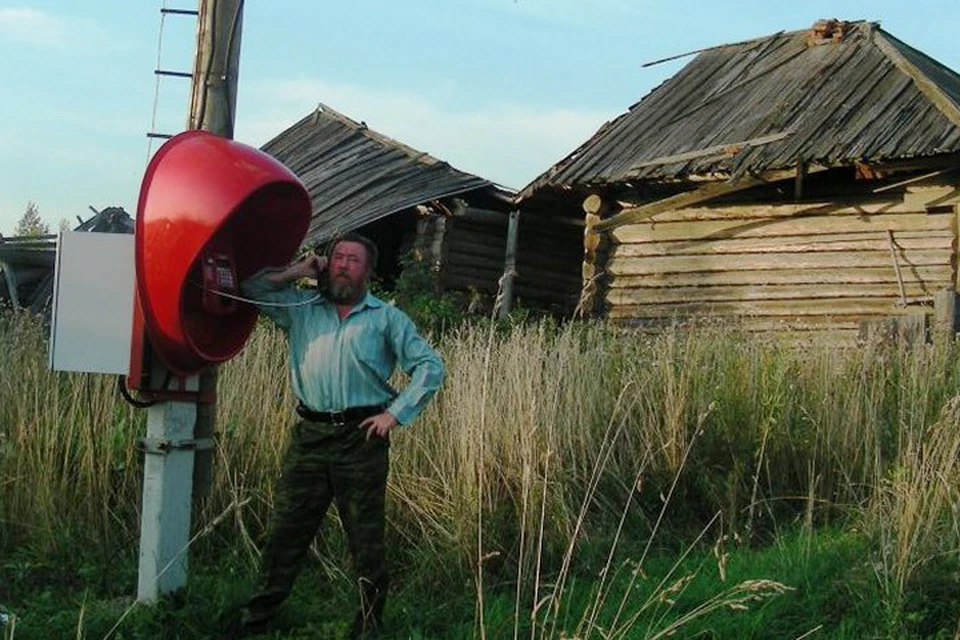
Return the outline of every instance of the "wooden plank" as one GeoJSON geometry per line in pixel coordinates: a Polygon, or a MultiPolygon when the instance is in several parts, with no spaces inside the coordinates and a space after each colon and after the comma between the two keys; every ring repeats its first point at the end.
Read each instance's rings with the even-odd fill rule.
{"type": "MultiPolygon", "coordinates": [[[[457,216],[457,220],[464,220],[470,222],[494,226],[505,230],[509,221],[509,213],[505,211],[496,211],[471,207],[461,216],[457,216]]],[[[582,229],[583,225],[582,219],[559,216],[539,216],[528,221],[530,225],[546,224],[562,228],[582,229]]]]}
{"type": "Polygon", "coordinates": [[[492,246],[481,244],[457,243],[449,247],[448,260],[452,255],[465,256],[477,256],[491,259],[502,260],[505,253],[505,248],[503,245],[497,246],[492,246]]]}
{"type": "MultiPolygon", "coordinates": [[[[607,263],[607,272],[616,275],[639,275],[657,273],[704,272],[721,271],[771,270],[783,268],[786,264],[795,269],[854,269],[862,267],[888,267],[893,273],[893,266],[889,251],[866,251],[853,253],[838,252],[785,254],[735,254],[720,256],[691,255],[687,256],[616,257],[607,263]]],[[[904,272],[914,266],[949,265],[954,257],[953,250],[918,250],[900,252],[904,272]]]]}
{"type": "Polygon", "coordinates": [[[904,73],[911,78],[917,87],[955,126],[960,127],[960,108],[943,91],[936,83],[931,80],[912,64],[899,50],[894,44],[890,42],[881,30],[872,30],[872,42],[904,73]]]}
{"type": "MultiPolygon", "coordinates": [[[[579,274],[567,274],[533,268],[524,268],[520,267],[517,271],[517,282],[525,284],[534,284],[545,287],[556,286],[562,287],[573,286],[579,289],[580,283],[579,274]]],[[[472,277],[497,283],[502,274],[502,261],[497,267],[489,266],[480,266],[473,264],[455,264],[449,263],[445,271],[452,276],[472,277]]]]}
{"type": "MultiPolygon", "coordinates": [[[[553,287],[545,287],[539,284],[525,285],[519,280],[514,283],[514,292],[516,297],[528,300],[572,306],[576,303],[579,297],[579,282],[567,288],[553,287]]],[[[489,294],[497,294],[499,286],[497,282],[489,279],[483,279],[462,275],[446,273],[443,280],[446,288],[467,291],[472,289],[489,294]]]]}
{"type": "Polygon", "coordinates": [[[686,207],[718,197],[772,182],[776,182],[794,177],[794,170],[769,171],[759,177],[745,176],[733,182],[721,182],[709,183],[695,190],[679,194],[632,209],[626,209],[611,218],[598,222],[593,229],[597,232],[610,231],[625,224],[633,224],[663,212],[686,207]]]}
{"type": "MultiPolygon", "coordinates": [[[[899,284],[895,282],[867,284],[852,287],[848,284],[812,285],[711,286],[644,289],[610,289],[606,296],[607,302],[614,305],[659,304],[693,302],[722,302],[744,300],[814,300],[828,298],[886,298],[892,301],[900,298],[899,284]]],[[[942,283],[937,283],[933,286],[915,282],[905,286],[905,293],[908,299],[931,298],[938,289],[942,289],[942,283]]]]}
{"type": "Polygon", "coordinates": [[[467,245],[481,245],[493,248],[498,248],[503,249],[506,242],[506,234],[490,234],[466,230],[462,229],[458,226],[455,231],[448,234],[447,241],[451,247],[457,247],[467,245]]]}
{"type": "Polygon", "coordinates": [[[876,188],[871,191],[874,193],[881,193],[889,191],[893,191],[905,186],[925,181],[932,181],[932,179],[955,170],[954,168],[940,169],[917,176],[915,176],[876,188]]]}
{"type": "Polygon", "coordinates": [[[618,305],[609,308],[608,315],[611,319],[631,317],[665,317],[708,316],[790,316],[794,317],[844,315],[885,316],[916,314],[918,309],[910,307],[898,307],[894,300],[870,298],[835,298],[815,300],[779,300],[733,301],[712,303],[651,304],[647,305],[618,305]]]}
{"type": "Polygon", "coordinates": [[[663,156],[639,162],[631,167],[630,171],[650,166],[659,166],[684,162],[691,160],[713,156],[720,158],[725,158],[734,156],[745,148],[760,146],[781,140],[791,135],[793,131],[785,131],[736,142],[717,145],[705,148],[672,155],[663,156]]]}
{"type": "MultiPolygon", "coordinates": [[[[618,257],[642,256],[692,255],[696,254],[711,255],[750,253],[788,253],[844,251],[883,250],[889,248],[887,233],[869,232],[867,233],[836,234],[813,236],[790,236],[717,240],[673,241],[653,243],[622,244],[615,247],[611,255],[618,257]]],[[[895,245],[902,249],[950,249],[953,244],[953,233],[949,231],[929,232],[903,232],[895,236],[895,245]]]]}
{"type": "Polygon", "coordinates": [[[12,266],[5,262],[0,261],[0,270],[2,270],[9,299],[14,310],[20,309],[20,303],[18,295],[18,284],[16,275],[12,266]]]}
{"type": "Polygon", "coordinates": [[[954,185],[934,185],[936,186],[916,187],[908,188],[903,197],[904,206],[920,209],[925,209],[926,207],[953,206],[960,204],[960,188],[954,185]]]}
{"type": "Polygon", "coordinates": [[[517,242],[520,212],[516,209],[510,212],[507,237],[506,250],[504,260],[504,269],[502,279],[502,291],[498,300],[499,308],[498,316],[503,319],[508,316],[512,308],[514,291],[514,282],[516,278],[517,254],[517,242]]]}
{"type": "Polygon", "coordinates": [[[466,254],[461,251],[456,253],[450,253],[447,257],[447,263],[444,267],[458,267],[462,266],[492,270],[498,274],[495,279],[498,279],[502,273],[503,263],[503,253],[498,256],[473,254],[466,254]]]}
{"type": "MultiPolygon", "coordinates": [[[[650,288],[704,286],[771,285],[790,284],[794,285],[811,284],[840,284],[855,285],[885,283],[894,283],[896,277],[891,264],[880,267],[849,269],[808,269],[800,271],[790,268],[786,268],[758,271],[725,271],[702,273],[695,272],[666,274],[660,273],[613,277],[608,285],[612,288],[650,288]]],[[[953,277],[953,269],[949,264],[929,266],[919,266],[904,270],[904,283],[925,282],[933,286],[946,283],[948,287],[953,277]]]]}
{"type": "MultiPolygon", "coordinates": [[[[785,316],[728,316],[724,317],[700,316],[683,318],[692,321],[703,320],[713,326],[721,326],[736,330],[752,332],[766,332],[770,331],[783,332],[793,331],[802,332],[826,331],[836,329],[859,330],[863,322],[874,320],[879,316],[873,315],[855,314],[851,315],[817,315],[793,317],[785,316]]],[[[617,319],[616,326],[637,326],[666,327],[675,322],[677,318],[663,317],[640,317],[632,318],[626,317],[617,319]]],[[[915,312],[924,316],[923,308],[917,308],[915,312]]]]}
{"type": "Polygon", "coordinates": [[[548,238],[552,241],[557,242],[571,242],[579,244],[582,239],[583,229],[570,226],[563,227],[559,226],[543,225],[529,225],[525,221],[521,221],[520,234],[521,239],[536,238],[548,238]]]}
{"type": "Polygon", "coordinates": [[[924,213],[902,214],[882,214],[865,217],[846,216],[840,217],[809,217],[744,221],[738,220],[691,222],[648,222],[621,227],[612,235],[620,243],[718,239],[740,237],[761,237],[793,235],[817,235],[841,233],[901,231],[936,231],[953,230],[953,216],[929,215],[924,213]]]}
{"type": "Polygon", "coordinates": [[[12,265],[17,266],[23,265],[52,267],[56,259],[56,250],[43,250],[24,248],[18,247],[14,245],[6,244],[8,245],[0,245],[0,260],[12,265]]]}
{"type": "MultiPolygon", "coordinates": [[[[943,195],[943,192],[932,192],[926,197],[917,197],[908,202],[898,199],[875,200],[849,199],[827,202],[786,203],[780,204],[752,204],[713,206],[700,206],[681,208],[662,212],[650,218],[650,222],[671,222],[713,220],[750,220],[772,218],[810,217],[823,216],[872,216],[878,214],[927,213],[925,208],[928,203],[943,195]]],[[[622,227],[614,231],[612,235],[617,236],[622,227]]]]}
{"type": "MultiPolygon", "coordinates": [[[[496,263],[501,271],[506,254],[504,246],[495,251],[481,246],[467,246],[463,245],[451,249],[446,258],[447,264],[470,265],[492,267],[496,263]]],[[[560,257],[543,254],[539,255],[532,255],[521,252],[518,256],[518,264],[524,269],[532,269],[545,272],[578,273],[579,267],[577,256],[571,255],[560,257]]]]}

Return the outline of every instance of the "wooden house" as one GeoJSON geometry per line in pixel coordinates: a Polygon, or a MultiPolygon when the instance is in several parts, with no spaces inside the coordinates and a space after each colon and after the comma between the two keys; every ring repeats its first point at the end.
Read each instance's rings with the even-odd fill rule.
{"type": "Polygon", "coordinates": [[[839,338],[853,338],[866,326],[896,316],[922,326],[934,315],[934,299],[942,300],[944,317],[951,318],[958,281],[958,205],[960,193],[960,75],[870,23],[827,20],[806,29],[703,50],[679,71],[520,192],[521,208],[546,203],[558,210],[580,207],[586,223],[582,252],[581,310],[629,324],[656,327],[667,323],[706,319],[735,320],[748,329],[826,330],[839,338]]]}
{"type": "MultiPolygon", "coordinates": [[[[6,306],[13,309],[26,308],[35,313],[46,315],[50,313],[54,286],[54,267],[56,259],[57,236],[53,235],[38,236],[18,236],[7,238],[0,236],[0,271],[2,275],[0,282],[0,307],[6,306]]],[[[134,233],[134,220],[120,207],[109,207],[97,212],[85,221],[78,216],[79,225],[73,229],[79,232],[120,233],[134,233]]]]}
{"type": "Polygon", "coordinates": [[[435,275],[437,291],[456,291],[482,297],[488,305],[504,286],[525,303],[538,308],[567,308],[579,291],[579,264],[575,264],[568,281],[577,285],[562,292],[543,283],[555,280],[555,238],[564,239],[578,251],[583,221],[575,220],[566,236],[555,233],[552,221],[531,216],[520,224],[514,204],[515,191],[466,172],[379,133],[323,104],[263,146],[263,150],[287,165],[305,184],[313,202],[313,216],[304,245],[319,246],[345,232],[357,230],[376,242],[380,250],[378,275],[389,288],[402,270],[405,255],[427,260],[435,275]]]}

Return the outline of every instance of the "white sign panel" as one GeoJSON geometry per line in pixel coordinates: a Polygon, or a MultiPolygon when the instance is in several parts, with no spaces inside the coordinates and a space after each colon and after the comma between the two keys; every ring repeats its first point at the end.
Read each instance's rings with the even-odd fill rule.
{"type": "Polygon", "coordinates": [[[53,370],[126,375],[129,369],[135,282],[134,239],[133,234],[121,234],[86,232],[65,232],[60,235],[57,253],[53,313],[50,344],[50,365],[53,370]]]}

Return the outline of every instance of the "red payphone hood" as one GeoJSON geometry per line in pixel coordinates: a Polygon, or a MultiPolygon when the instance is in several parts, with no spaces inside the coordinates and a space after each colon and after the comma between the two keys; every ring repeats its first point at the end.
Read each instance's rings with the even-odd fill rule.
{"type": "Polygon", "coordinates": [[[299,179],[281,163],[257,149],[202,131],[189,131],[171,138],[158,150],[148,166],[141,186],[136,219],[135,256],[138,297],[152,347],[171,371],[180,375],[193,374],[208,366],[229,359],[240,351],[254,327],[257,313],[253,306],[242,302],[232,314],[218,315],[205,312],[200,302],[203,290],[199,262],[204,250],[211,247],[232,257],[240,281],[264,267],[285,265],[295,256],[309,225],[311,210],[310,198],[299,179]]]}

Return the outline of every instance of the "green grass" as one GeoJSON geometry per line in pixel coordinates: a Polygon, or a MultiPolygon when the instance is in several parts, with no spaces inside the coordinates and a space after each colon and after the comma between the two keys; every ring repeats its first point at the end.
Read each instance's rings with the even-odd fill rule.
{"type": "MultiPolygon", "coordinates": [[[[672,549],[655,550],[638,573],[629,553],[619,560],[607,586],[617,596],[608,600],[590,637],[605,637],[611,630],[602,622],[612,620],[626,593],[619,638],[650,638],[714,599],[728,602],[682,625],[676,637],[724,639],[817,637],[838,639],[951,637],[956,623],[956,594],[960,586],[957,576],[940,575],[934,590],[929,582],[919,585],[908,607],[896,613],[886,607],[871,562],[868,538],[839,529],[810,533],[799,529],[781,535],[775,544],[756,549],[726,539],[694,547],[682,560],[672,549]],[[760,592],[744,590],[745,601],[731,597],[733,586],[764,579],[776,580],[790,588],[781,594],[751,599],[760,592]],[[625,622],[634,616],[638,619],[628,628],[625,622]]],[[[17,613],[16,639],[76,637],[78,627],[86,638],[215,638],[221,620],[250,590],[253,573],[245,557],[224,549],[219,557],[202,558],[194,565],[186,591],[150,607],[135,604],[130,596],[135,588],[135,555],[127,551],[108,566],[63,558],[54,567],[35,565],[25,572],[7,562],[0,571],[6,608],[17,613]]],[[[475,638],[474,591],[468,575],[436,584],[434,569],[401,564],[393,566],[395,584],[385,620],[394,638],[475,638]]],[[[527,614],[516,620],[513,586],[509,581],[491,584],[485,611],[487,637],[587,637],[585,620],[595,603],[600,582],[592,567],[578,566],[558,607],[533,626],[527,614]]],[[[354,606],[348,582],[314,557],[279,615],[278,629],[266,638],[341,638],[348,628],[354,606]]]]}
{"type": "MultiPolygon", "coordinates": [[[[871,344],[845,351],[814,343],[803,350],[719,329],[645,336],[594,324],[462,325],[439,340],[449,374],[443,390],[415,425],[395,437],[387,504],[395,590],[386,615],[401,637],[655,637],[674,628],[676,637],[921,637],[953,637],[960,611],[955,601],[960,550],[960,360],[956,345],[871,344]]],[[[46,369],[44,328],[32,318],[0,314],[0,606],[18,615],[15,637],[104,637],[116,626],[113,637],[210,637],[221,614],[249,592],[292,406],[282,334],[262,326],[239,357],[221,368],[213,481],[209,498],[196,512],[197,541],[190,550],[190,582],[183,596],[154,608],[133,605],[142,460],[133,443],[144,432],[144,416],[119,401],[111,377],[55,374],[46,369]]],[[[288,637],[321,637],[344,630],[352,609],[341,540],[334,524],[323,544],[328,560],[313,559],[284,613],[288,637]]]]}

